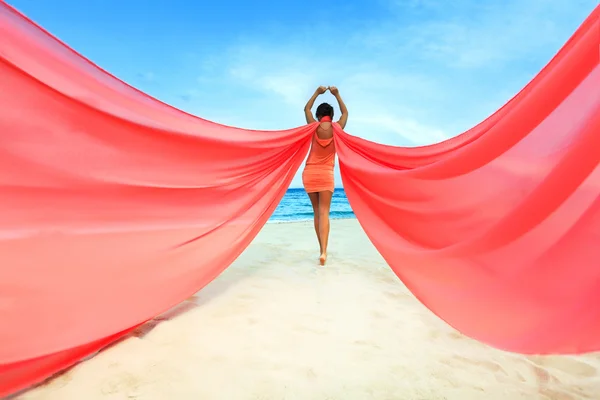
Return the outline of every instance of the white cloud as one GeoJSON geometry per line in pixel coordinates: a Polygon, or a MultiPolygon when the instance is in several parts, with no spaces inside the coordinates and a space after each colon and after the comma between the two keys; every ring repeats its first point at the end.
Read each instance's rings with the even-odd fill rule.
{"type": "Polygon", "coordinates": [[[420,145],[424,143],[433,143],[443,141],[449,137],[448,133],[436,128],[425,125],[413,119],[403,118],[399,118],[389,114],[373,114],[366,117],[354,117],[354,123],[363,131],[369,131],[373,132],[384,131],[391,132],[408,141],[410,145],[420,145]]]}
{"type": "MultiPolygon", "coordinates": [[[[321,84],[338,86],[351,112],[347,131],[374,141],[398,145],[423,145],[443,140],[471,127],[499,107],[533,77],[564,43],[595,5],[595,0],[515,0],[480,2],[461,0],[450,2],[438,0],[390,0],[388,17],[377,24],[361,30],[345,28],[343,21],[336,24],[338,42],[329,51],[311,46],[325,33],[308,27],[293,37],[271,39],[263,37],[245,37],[240,42],[232,43],[221,54],[210,54],[200,63],[203,76],[198,83],[205,83],[208,75],[219,85],[220,93],[235,94],[235,98],[229,97],[227,106],[236,113],[219,115],[223,123],[254,128],[271,129],[292,127],[303,123],[302,107],[314,89],[321,84]]],[[[206,106],[198,104],[194,111],[207,118],[206,106]]],[[[331,96],[324,96],[324,101],[335,102],[331,96]]]]}

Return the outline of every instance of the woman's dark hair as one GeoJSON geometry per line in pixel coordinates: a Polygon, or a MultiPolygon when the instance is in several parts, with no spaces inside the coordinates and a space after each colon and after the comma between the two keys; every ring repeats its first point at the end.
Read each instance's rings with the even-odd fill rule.
{"type": "Polygon", "coordinates": [[[319,120],[323,117],[328,116],[333,119],[334,111],[333,107],[330,104],[326,103],[322,103],[317,107],[316,112],[316,116],[317,120],[319,120]]]}

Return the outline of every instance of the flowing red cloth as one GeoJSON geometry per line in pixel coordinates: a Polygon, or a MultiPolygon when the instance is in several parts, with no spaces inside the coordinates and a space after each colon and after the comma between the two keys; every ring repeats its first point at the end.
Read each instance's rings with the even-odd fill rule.
{"type": "Polygon", "coordinates": [[[519,94],[493,115],[470,131],[442,143],[418,148],[402,148],[381,145],[348,135],[336,127],[335,137],[344,188],[355,214],[371,240],[394,271],[420,301],[441,318],[466,335],[502,349],[523,353],[580,353],[600,350],[600,70],[599,57],[600,35],[600,5],[593,12],[551,62],[519,94]]]}
{"type": "Polygon", "coordinates": [[[307,153],[316,125],[276,132],[252,131],[223,126],[188,115],[153,99],[105,73],[33,24],[4,3],[0,3],[0,398],[38,381],[108,344],[137,326],[183,301],[219,275],[251,242],[278,204],[307,153]]]}
{"type": "MultiPolygon", "coordinates": [[[[308,151],[316,124],[283,131],[253,131],[219,125],[181,112],[135,90],[84,59],[4,3],[0,1],[0,398],[39,381],[91,354],[192,295],[222,272],[248,245],[276,207],[308,151]]],[[[500,348],[527,353],[558,353],[600,350],[600,228],[600,134],[599,7],[553,60],[522,92],[487,120],[470,131],[442,144],[410,149],[378,145],[346,134],[334,123],[341,170],[348,197],[364,229],[399,277],[432,311],[464,333],[500,348]]]]}

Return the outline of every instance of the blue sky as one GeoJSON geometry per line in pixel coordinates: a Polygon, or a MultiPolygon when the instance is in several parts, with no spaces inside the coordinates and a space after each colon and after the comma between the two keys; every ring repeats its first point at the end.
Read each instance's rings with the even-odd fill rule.
{"type": "MultiPolygon", "coordinates": [[[[597,0],[357,0],[302,1],[232,0],[207,1],[181,0],[90,0],[78,2],[71,0],[7,0],[14,6],[81,53],[120,78],[167,103],[207,119],[246,128],[269,129],[291,128],[304,123],[302,108],[318,84],[338,86],[350,110],[347,132],[383,143],[408,146],[432,143],[455,135],[469,128],[497,109],[523,86],[548,62],[597,4],[597,0]]],[[[319,100],[335,102],[328,94],[319,100]]],[[[301,183],[297,175],[293,187],[301,183]]]]}

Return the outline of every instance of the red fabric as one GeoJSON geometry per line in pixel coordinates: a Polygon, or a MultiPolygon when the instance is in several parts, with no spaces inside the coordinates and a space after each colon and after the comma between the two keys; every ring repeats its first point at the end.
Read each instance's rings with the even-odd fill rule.
{"type": "MultiPolygon", "coordinates": [[[[284,131],[252,131],[219,125],[181,112],[139,92],[91,64],[4,3],[0,4],[0,398],[40,381],[118,339],[136,327],[187,298],[216,277],[244,250],[272,213],[308,151],[315,124],[284,131]]],[[[490,118],[467,133],[437,145],[408,149],[377,145],[336,130],[335,140],[347,195],[365,231],[401,279],[434,312],[466,334],[500,348],[528,353],[600,351],[599,191],[600,115],[598,52],[599,7],[594,12],[555,59],[520,94],[490,118]]]]}
{"type": "Polygon", "coordinates": [[[250,131],[223,126],[188,115],[161,103],[115,79],[57,41],[3,3],[0,3],[0,376],[0,397],[39,381],[115,340],[134,326],[148,320],[188,298],[217,276],[245,249],[275,209],[307,153],[316,125],[277,132],[250,131]]]}
{"type": "Polygon", "coordinates": [[[578,353],[600,350],[600,74],[599,56],[600,34],[600,10],[599,6],[558,54],[528,86],[499,111],[471,130],[443,143],[417,148],[399,148],[372,143],[336,130],[335,140],[345,192],[358,219],[371,240],[395,272],[419,300],[435,313],[464,334],[499,348],[522,353],[578,353]]]}

